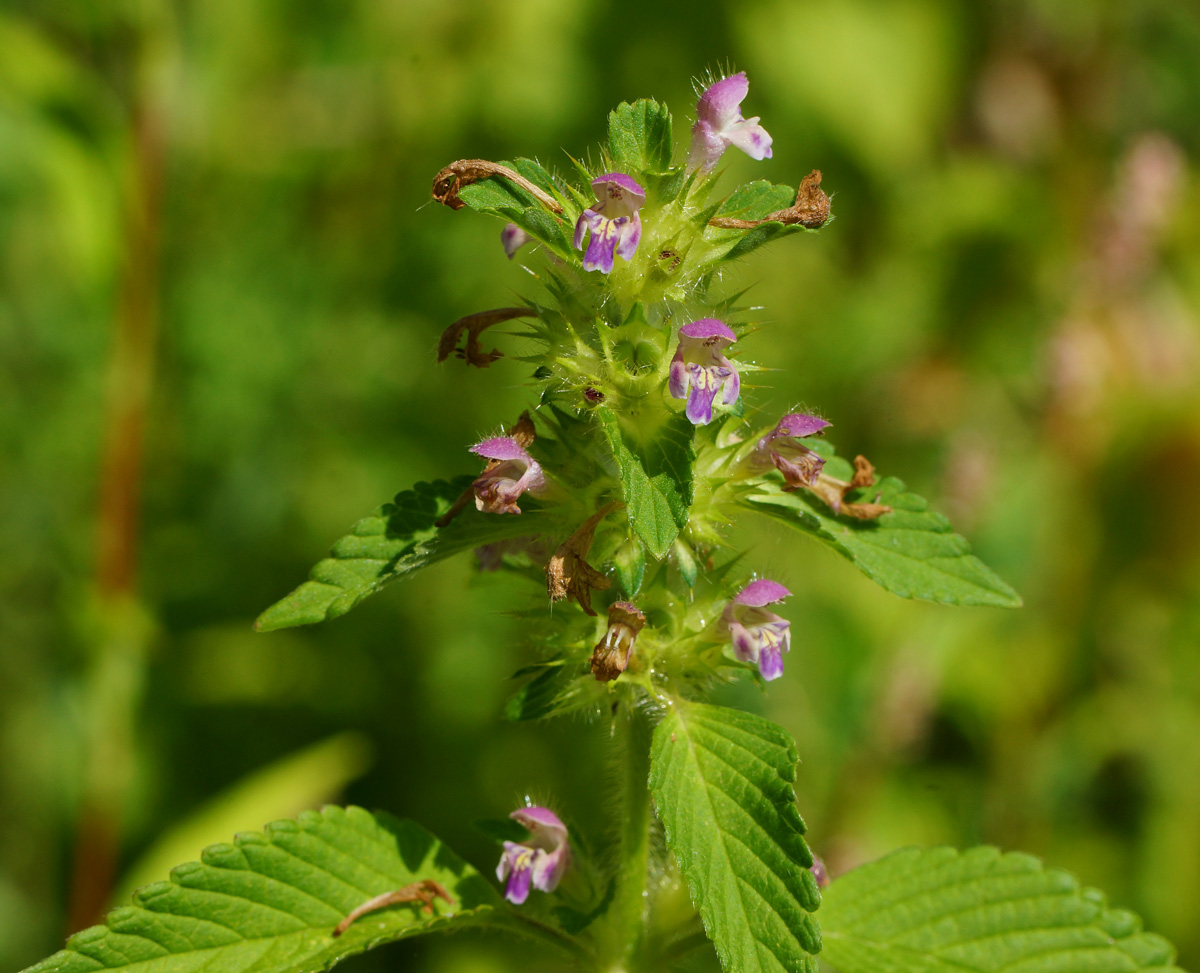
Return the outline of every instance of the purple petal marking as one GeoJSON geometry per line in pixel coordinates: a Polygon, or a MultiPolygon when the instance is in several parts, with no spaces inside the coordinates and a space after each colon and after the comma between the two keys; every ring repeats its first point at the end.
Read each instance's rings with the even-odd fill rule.
{"type": "Polygon", "coordinates": [[[753,159],[760,161],[772,157],[772,138],[759,123],[759,116],[748,119],[739,120],[726,128],[723,134],[728,143],[740,149],[753,159]]]}
{"type": "Polygon", "coordinates": [[[772,644],[767,644],[762,647],[758,661],[759,670],[764,680],[769,681],[779,678],[783,672],[783,666],[782,653],[780,647],[772,644]]]}
{"type": "Polygon", "coordinates": [[[574,237],[574,249],[582,249],[583,241],[586,230],[590,228],[594,233],[598,226],[604,219],[593,210],[587,209],[580,216],[576,223],[574,237]]]}
{"type": "Polygon", "coordinates": [[[723,400],[724,405],[733,405],[737,400],[740,394],[740,375],[730,362],[729,366],[730,376],[726,379],[723,400]]]}
{"type": "Polygon", "coordinates": [[[781,419],[772,435],[774,437],[785,436],[799,438],[810,436],[830,426],[830,422],[812,414],[788,414],[781,419]]]}
{"type": "Polygon", "coordinates": [[[593,180],[591,184],[592,188],[597,191],[597,196],[603,198],[603,194],[599,191],[607,184],[614,183],[629,193],[641,198],[636,203],[639,207],[645,200],[645,190],[635,181],[630,177],[622,173],[613,172],[602,175],[593,180]]]}
{"type": "Polygon", "coordinates": [[[744,626],[734,621],[730,626],[730,631],[736,658],[744,662],[756,663],[757,659],[759,643],[744,626]]]}
{"type": "Polygon", "coordinates": [[[532,458],[526,451],[515,439],[505,436],[500,436],[487,439],[468,448],[471,452],[489,459],[500,460],[520,460],[532,466],[534,462],[532,458]]]}
{"type": "Polygon", "coordinates": [[[713,421],[713,401],[716,396],[716,385],[710,385],[705,388],[700,385],[691,385],[691,392],[684,410],[693,426],[706,426],[713,421]]]}
{"type": "Polygon", "coordinates": [[[731,116],[739,116],[740,103],[747,97],[749,85],[745,72],[739,72],[720,80],[708,87],[701,96],[698,105],[698,114],[701,119],[708,122],[718,128],[722,128],[731,120],[731,116]]]}
{"type": "Polygon", "coordinates": [[[736,603],[750,607],[760,607],[778,602],[790,596],[791,592],[778,582],[768,579],[760,579],[750,583],[741,590],[735,599],[736,603]]]}
{"type": "Polygon", "coordinates": [[[627,261],[632,259],[640,242],[642,231],[642,226],[639,214],[635,213],[629,222],[618,229],[619,241],[615,252],[627,261]]]}
{"type": "Polygon", "coordinates": [[[604,274],[610,273],[613,268],[615,250],[619,240],[619,227],[615,226],[618,221],[609,221],[605,220],[599,229],[593,228],[590,241],[582,263],[585,271],[601,270],[604,274]]]}
{"type": "Polygon", "coordinates": [[[732,342],[736,342],[737,338],[735,333],[725,324],[717,319],[709,318],[703,318],[682,327],[679,332],[681,336],[696,339],[705,339],[715,337],[724,338],[732,342]]]}
{"type": "Polygon", "coordinates": [[[688,370],[682,354],[682,347],[676,353],[671,362],[669,372],[669,394],[676,399],[683,399],[687,394],[690,381],[688,370]]]}
{"type": "Polygon", "coordinates": [[[513,904],[520,905],[524,903],[528,897],[531,888],[532,870],[529,862],[523,862],[521,867],[514,868],[510,875],[506,886],[505,897],[513,904]]]}

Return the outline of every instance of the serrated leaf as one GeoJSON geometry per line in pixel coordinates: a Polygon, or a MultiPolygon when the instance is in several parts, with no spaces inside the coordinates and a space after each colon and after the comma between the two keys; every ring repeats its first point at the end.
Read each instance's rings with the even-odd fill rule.
{"type": "Polygon", "coordinates": [[[679,704],[655,730],[652,744],[650,783],[669,847],[675,855],[706,928],[727,973],[764,973],[778,971],[816,973],[822,935],[812,914],[821,901],[809,867],[812,862],[792,787],[797,757],[793,741],[784,729],[758,716],[736,710],[700,704],[679,704]]]}
{"type": "Polygon", "coordinates": [[[502,901],[484,878],[418,825],[356,808],[327,808],[320,812],[303,812],[296,821],[276,821],[261,833],[240,833],[231,844],[213,845],[205,851],[201,862],[176,867],[169,882],[158,882],[135,893],[132,906],[113,910],[104,923],[72,936],[65,948],[25,973],[94,973],[98,970],[129,970],[138,973],[186,973],[203,969],[228,973],[315,973],[366,949],[442,927],[484,923],[502,901]],[[426,879],[441,882],[455,902],[434,901],[434,915],[427,916],[415,905],[402,904],[362,916],[339,938],[332,937],[333,928],[351,911],[374,896],[426,879]]]}
{"type": "MultiPolygon", "coordinates": [[[[907,491],[903,481],[889,476],[862,493],[869,499],[891,506],[894,512],[871,521],[835,516],[830,508],[806,491],[784,492],[780,484],[765,480],[740,498],[748,506],[822,540],[851,561],[872,580],[901,597],[968,606],[1019,607],[1022,603],[1019,594],[970,552],[970,544],[954,531],[947,518],[931,510],[923,498],[907,491]]],[[[848,481],[853,473],[847,461],[835,456],[828,444],[820,441],[814,445],[826,459],[825,471],[834,477],[848,481]]]]}
{"type": "Polygon", "coordinates": [[[622,172],[665,173],[670,167],[672,152],[671,116],[666,106],[649,99],[642,99],[631,104],[623,102],[609,114],[609,149],[615,169],[622,172]]]}
{"type": "MultiPolygon", "coordinates": [[[[796,196],[796,190],[789,186],[773,184],[763,179],[742,186],[704,216],[705,223],[711,215],[748,220],[758,220],[792,205],[796,196]]],[[[706,232],[711,241],[712,253],[708,259],[715,262],[740,258],[781,236],[804,231],[804,226],[770,223],[747,230],[726,229],[710,227],[706,232]]]]}
{"type": "MultiPolygon", "coordinates": [[[[558,255],[568,260],[577,257],[565,229],[571,222],[567,216],[552,213],[534,196],[506,178],[496,176],[463,186],[458,197],[471,209],[513,222],[542,242],[558,255]]],[[[514,170],[563,204],[568,202],[545,169],[533,160],[519,159],[514,162],[500,163],[514,170]]]]}
{"type": "Polygon", "coordinates": [[[694,493],[693,470],[694,453],[693,446],[694,428],[683,414],[671,415],[648,441],[639,442],[626,432],[618,416],[605,405],[594,410],[616,459],[621,477],[629,521],[652,555],[660,560],[666,555],[679,531],[686,525],[694,493]]]}
{"type": "Polygon", "coordinates": [[[328,557],[315,565],[307,581],[261,614],[255,625],[260,632],[320,622],[346,613],[387,583],[457,553],[499,540],[540,533],[540,512],[528,508],[522,515],[480,513],[471,504],[444,528],[435,527],[436,522],[471,484],[473,477],[460,477],[453,481],[421,482],[355,525],[348,534],[335,544],[328,557]]]}
{"type": "Polygon", "coordinates": [[[1130,973],[1145,969],[1175,973],[1173,948],[1161,937],[1143,932],[1140,920],[1128,911],[1108,909],[1102,894],[1082,887],[1066,872],[1044,869],[1039,860],[1024,854],[1005,854],[986,846],[962,852],[946,847],[926,850],[908,848],[852,871],[832,882],[826,891],[821,914],[825,946],[823,957],[841,973],[1083,973],[1130,973]]]}

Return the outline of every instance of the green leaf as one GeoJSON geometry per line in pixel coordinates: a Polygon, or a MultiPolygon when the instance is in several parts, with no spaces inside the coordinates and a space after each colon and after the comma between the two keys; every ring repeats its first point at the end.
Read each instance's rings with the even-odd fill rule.
{"type": "MultiPolygon", "coordinates": [[[[791,206],[795,202],[796,190],[789,186],[773,184],[763,179],[740,187],[715,208],[703,214],[705,223],[712,216],[730,217],[746,220],[761,220],[772,213],[791,206]]],[[[779,237],[806,230],[803,226],[769,223],[749,230],[729,229],[710,227],[705,231],[711,242],[712,252],[708,259],[715,262],[740,258],[779,237]]]]}
{"type": "Polygon", "coordinates": [[[168,882],[157,882],[136,892],[132,906],[113,910],[104,923],[71,936],[65,949],[29,969],[26,973],[94,973],[98,970],[129,970],[138,973],[186,973],[205,969],[225,973],[315,973],[366,949],[443,927],[485,923],[501,901],[489,883],[426,831],[412,823],[357,808],[327,808],[268,825],[262,833],[241,833],[230,843],[206,848],[201,861],[174,868],[168,882]],[[359,917],[339,939],[331,936],[336,925],[351,911],[372,897],[428,878],[441,883],[455,901],[452,905],[436,899],[433,915],[426,916],[415,904],[401,904],[359,917]]]}
{"type": "Polygon", "coordinates": [[[765,180],[758,180],[739,187],[720,204],[713,215],[748,220],[764,219],[769,214],[791,206],[795,200],[796,190],[788,186],[773,184],[765,180]]]}
{"type": "Polygon", "coordinates": [[[628,516],[634,530],[654,557],[660,560],[666,555],[679,531],[686,525],[694,493],[693,472],[694,451],[693,446],[694,428],[683,413],[673,415],[665,421],[649,441],[639,442],[623,425],[619,417],[606,405],[595,410],[618,464],[628,516]]]}
{"type": "Polygon", "coordinates": [[[823,957],[842,973],[1125,973],[1146,969],[1176,972],[1173,947],[1160,937],[1143,932],[1140,920],[1130,912],[1109,909],[1101,892],[1084,888],[1068,873],[1045,869],[1037,859],[1024,854],[1005,854],[986,846],[962,852],[944,847],[925,850],[908,848],[861,867],[833,881],[825,893],[822,918],[825,947],[823,957]]]}
{"type": "Polygon", "coordinates": [[[650,783],[667,838],[725,970],[734,973],[817,970],[815,955],[821,950],[821,933],[812,914],[821,900],[811,872],[812,857],[802,836],[806,828],[797,810],[792,785],[797,757],[793,741],[784,729],[754,714],[701,704],[679,704],[655,730],[652,744],[650,783]]]}
{"type": "Polygon", "coordinates": [[[302,809],[319,805],[335,798],[344,787],[363,773],[371,763],[370,745],[366,738],[356,733],[345,732],[311,745],[256,770],[196,808],[168,830],[130,867],[122,878],[114,903],[126,901],[137,889],[161,877],[177,863],[194,859],[209,845],[226,837],[247,821],[263,821],[293,815],[302,809]]]}
{"type": "Polygon", "coordinates": [[[670,168],[672,152],[671,116],[666,106],[649,99],[642,99],[631,104],[623,102],[609,114],[609,148],[614,166],[619,172],[664,173],[670,168]]]}
{"type": "Polygon", "coordinates": [[[638,537],[632,536],[626,539],[612,558],[620,588],[627,599],[635,598],[640,591],[645,575],[646,564],[644,546],[638,537]]]}
{"type": "Polygon", "coordinates": [[[505,717],[513,722],[539,719],[555,714],[576,710],[591,703],[595,697],[584,690],[591,676],[581,666],[562,660],[555,660],[520,671],[517,676],[535,670],[537,674],[513,694],[505,704],[505,717]]]}
{"type": "Polygon", "coordinates": [[[682,539],[677,538],[673,546],[681,576],[689,588],[694,588],[698,577],[699,566],[691,546],[682,539]]]}
{"type": "MultiPolygon", "coordinates": [[[[903,481],[889,476],[861,493],[893,508],[894,512],[869,522],[838,515],[808,491],[784,492],[780,484],[770,480],[758,484],[740,498],[748,506],[822,540],[851,561],[872,580],[901,597],[965,606],[1018,607],[1022,604],[1019,594],[970,552],[969,542],[955,532],[946,518],[930,510],[924,499],[907,491],[903,481]]],[[[827,443],[815,442],[811,445],[826,457],[825,473],[849,482],[853,474],[849,463],[833,454],[827,443]]]]}
{"type": "MultiPolygon", "coordinates": [[[[495,176],[463,186],[458,197],[471,209],[515,223],[565,259],[577,259],[578,255],[574,250],[563,228],[574,223],[565,216],[551,213],[537,198],[508,179],[500,176],[495,176]]],[[[514,162],[499,163],[514,170],[563,204],[569,203],[547,171],[534,160],[519,159],[514,162]]]]}
{"type": "Polygon", "coordinates": [[[371,516],[360,521],[331,549],[330,556],[314,565],[309,580],[262,613],[255,624],[259,632],[315,623],[343,615],[385,584],[459,552],[500,540],[540,532],[541,514],[532,508],[519,515],[480,514],[470,503],[449,525],[439,529],[435,523],[473,482],[470,476],[448,481],[416,484],[413,489],[397,494],[392,503],[384,504],[371,516]]]}

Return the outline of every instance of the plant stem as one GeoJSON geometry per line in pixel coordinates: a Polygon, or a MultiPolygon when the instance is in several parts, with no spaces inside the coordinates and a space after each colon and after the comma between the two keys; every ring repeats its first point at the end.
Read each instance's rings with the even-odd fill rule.
{"type": "Polygon", "coordinates": [[[628,705],[622,705],[613,718],[614,747],[619,793],[619,855],[615,894],[608,918],[609,936],[604,948],[607,969],[629,969],[644,940],[647,905],[647,883],[650,860],[649,851],[650,801],[649,784],[651,730],[647,716],[628,705]]]}

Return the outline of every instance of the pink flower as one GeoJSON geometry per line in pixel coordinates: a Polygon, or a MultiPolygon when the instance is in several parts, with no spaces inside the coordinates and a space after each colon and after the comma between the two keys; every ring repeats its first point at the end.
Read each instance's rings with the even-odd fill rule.
{"type": "Polygon", "coordinates": [[[518,249],[530,241],[530,235],[516,224],[510,222],[505,225],[501,232],[501,242],[507,256],[511,261],[518,249]]]}
{"type": "Polygon", "coordinates": [[[784,416],[773,431],[761,439],[751,457],[751,464],[758,468],[768,468],[772,465],[782,473],[789,488],[794,489],[802,486],[813,487],[824,465],[824,460],[815,452],[798,441],[821,432],[831,423],[814,415],[794,413],[784,416]]]}
{"type": "Polygon", "coordinates": [[[600,270],[606,274],[612,271],[615,253],[627,261],[633,257],[641,238],[642,228],[639,211],[645,200],[645,190],[629,176],[619,173],[609,173],[596,178],[591,184],[596,193],[598,201],[580,216],[575,226],[574,243],[575,249],[582,249],[585,232],[590,230],[591,236],[583,261],[585,271],[600,270]]]}
{"type": "Polygon", "coordinates": [[[489,438],[471,447],[470,451],[491,461],[473,485],[477,510],[491,513],[522,513],[516,502],[526,490],[536,496],[545,489],[545,477],[540,466],[514,438],[507,436],[489,438]]]}
{"type": "Polygon", "coordinates": [[[740,106],[748,92],[748,81],[744,72],[739,72],[710,85],[700,97],[697,108],[698,118],[692,129],[692,143],[689,158],[689,169],[699,169],[703,175],[713,168],[728,146],[733,145],[757,161],[772,156],[772,138],[759,123],[759,115],[747,120],[741,115],[740,106]]]}
{"type": "Polygon", "coordinates": [[[790,622],[764,608],[768,605],[776,603],[790,596],[790,591],[776,581],[761,579],[747,584],[727,606],[722,616],[721,625],[729,631],[736,659],[756,664],[763,678],[768,681],[778,678],[783,672],[783,654],[790,650],[790,622]]]}
{"type": "Polygon", "coordinates": [[[740,390],[740,379],[736,369],[723,353],[725,348],[736,340],[736,335],[727,325],[715,319],[705,318],[684,326],[679,330],[679,345],[670,365],[669,388],[671,396],[677,399],[687,398],[686,415],[694,425],[705,425],[712,420],[712,405],[718,391],[724,386],[723,404],[730,405],[736,403],[740,390]]]}
{"type": "Polygon", "coordinates": [[[531,831],[531,838],[522,843],[504,841],[504,851],[496,871],[498,880],[506,882],[505,897],[514,904],[519,905],[525,902],[532,887],[545,892],[553,892],[570,863],[570,853],[567,828],[555,814],[546,808],[534,806],[516,810],[509,816],[531,831]]]}

